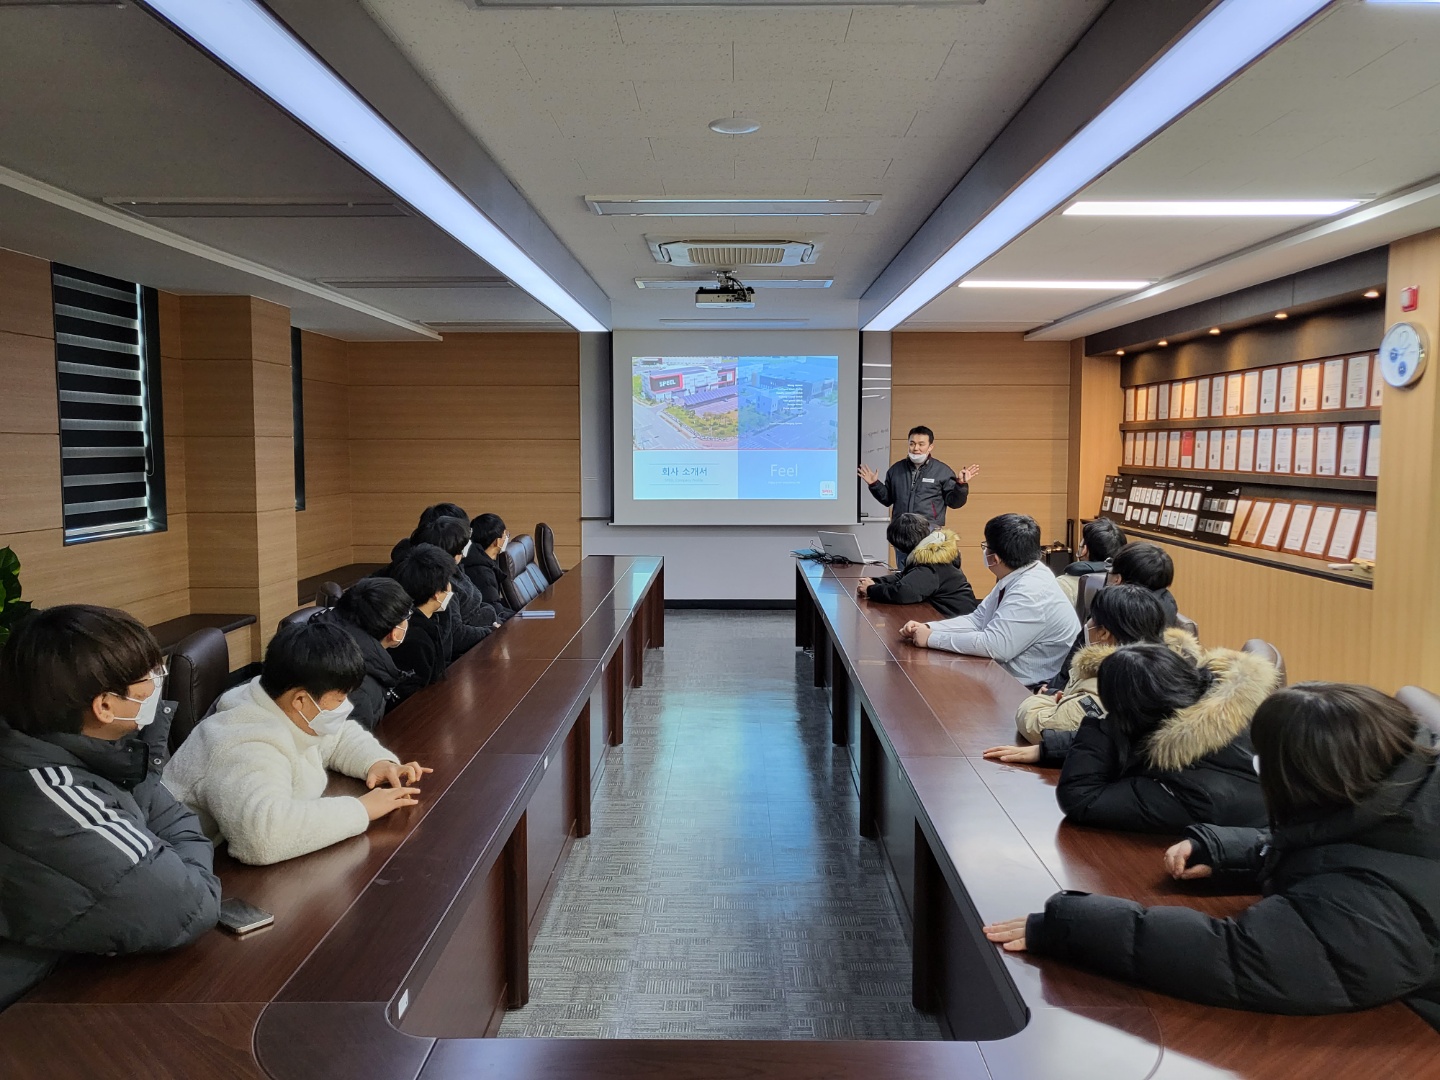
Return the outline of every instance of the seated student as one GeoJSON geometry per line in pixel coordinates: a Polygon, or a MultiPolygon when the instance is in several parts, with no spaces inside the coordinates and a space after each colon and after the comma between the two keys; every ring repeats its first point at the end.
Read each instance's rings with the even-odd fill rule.
{"type": "MultiPolygon", "coordinates": [[[[1101,716],[1105,711],[1096,686],[1099,664],[1120,646],[1139,643],[1166,644],[1176,651],[1188,654],[1194,664],[1200,661],[1199,645],[1192,636],[1179,630],[1166,631],[1164,606],[1152,592],[1139,586],[1125,585],[1104,588],[1095,594],[1083,633],[1087,644],[1074,656],[1066,689],[1052,695],[1046,686],[1020,704],[1016,717],[1017,731],[1030,742],[1039,742],[1044,731],[1074,731],[1086,716],[1101,716]]],[[[1038,759],[1038,747],[1035,756],[1002,757],[999,751],[1021,748],[993,748],[985,754],[1005,761],[1038,759]]]]}
{"type": "Polygon", "coordinates": [[[412,672],[401,669],[390,656],[390,651],[402,644],[406,636],[413,606],[409,596],[398,582],[388,578],[370,577],[358,581],[342,594],[330,617],[349,634],[364,658],[365,672],[363,680],[347,697],[353,707],[351,718],[367,731],[374,731],[387,711],[421,686],[412,672]]]}
{"type": "Polygon", "coordinates": [[[982,551],[987,567],[998,579],[995,587],[971,614],[929,623],[906,622],[899,634],[917,646],[992,658],[1023,684],[1034,687],[1054,679],[1081,627],[1072,604],[1066,600],[1050,570],[1041,562],[1040,528],[1033,518],[1018,514],[1003,514],[986,521],[982,551]]]}
{"type": "Polygon", "coordinates": [[[1198,825],[1164,855],[1165,870],[1180,880],[1239,874],[1249,878],[1240,890],[1263,889],[1263,898],[1234,917],[1221,919],[1181,906],[1145,907],[1124,899],[1068,891],[1051,896],[1042,913],[985,927],[986,937],[1007,949],[1057,957],[1105,975],[1207,1005],[1293,1015],[1319,1015],[1369,1008],[1399,999],[1440,1031],[1440,767],[1436,767],[1440,738],[1396,700],[1367,687],[1307,682],[1276,692],[1258,709],[1252,725],[1256,763],[1271,825],[1268,831],[1198,825]]]}
{"type": "Polygon", "coordinates": [[[415,544],[383,573],[392,578],[405,590],[414,606],[406,635],[394,648],[392,658],[398,667],[413,672],[418,686],[430,686],[443,677],[451,656],[450,626],[439,616],[452,602],[456,567],[452,557],[439,548],[428,544],[415,544]]]}
{"type": "Polygon", "coordinates": [[[1077,561],[1070,563],[1056,580],[1072,603],[1077,601],[1082,578],[1090,573],[1109,572],[1111,559],[1126,545],[1127,539],[1122,530],[1113,521],[1103,518],[1095,518],[1085,523],[1081,529],[1082,542],[1077,555],[1077,561]]]}
{"type": "Polygon", "coordinates": [[[346,631],[325,619],[283,627],[268,644],[260,676],[223,694],[215,711],[193,730],[164,770],[165,785],[199,814],[207,835],[227,840],[231,856],[245,864],[266,865],[301,856],[365,832],[370,823],[403,806],[415,805],[419,789],[411,786],[428,770],[413,762],[404,765],[350,717],[349,694],[364,680],[364,659],[346,631]],[[324,797],[328,769],[364,780],[371,790],[361,797],[324,797]]]}
{"type": "Polygon", "coordinates": [[[1143,542],[1127,543],[1112,558],[1107,585],[1136,584],[1154,591],[1166,608],[1168,626],[1176,625],[1178,605],[1170,591],[1174,576],[1174,565],[1170,555],[1156,545],[1143,542]]]}
{"type": "Polygon", "coordinates": [[[455,658],[489,636],[501,623],[496,610],[481,598],[478,588],[458,567],[464,555],[472,546],[470,525],[467,519],[436,517],[418,527],[412,536],[414,543],[434,545],[452,556],[457,568],[452,578],[455,600],[444,610],[444,616],[451,620],[452,632],[451,659],[455,658]]]}
{"type": "Polygon", "coordinates": [[[1205,652],[1197,668],[1193,655],[1184,655],[1162,645],[1145,644],[1120,647],[1098,665],[1097,688],[1106,711],[1103,716],[1086,718],[1074,732],[1046,731],[1042,737],[1040,764],[1063,764],[1055,793],[1066,819],[1076,824],[1137,831],[1172,831],[1197,822],[1258,827],[1266,817],[1252,762],[1253,752],[1248,731],[1252,716],[1279,682],[1277,670],[1267,659],[1225,648],[1205,652]]]}
{"type": "Polygon", "coordinates": [[[931,530],[928,520],[921,515],[908,513],[893,518],[887,529],[887,540],[906,560],[898,573],[875,579],[861,578],[857,584],[858,595],[876,603],[913,604],[928,602],[946,618],[972,613],[979,604],[968,581],[958,565],[959,536],[949,529],[931,530]]]}
{"type": "Polygon", "coordinates": [[[168,950],[189,944],[217,923],[221,888],[212,871],[213,851],[195,816],[160,783],[166,732],[149,733],[161,704],[162,656],[149,630],[125,612],[86,605],[60,605],[32,613],[15,627],[0,656],[0,883],[0,1009],[24,995],[69,954],[109,955],[168,950]]]}
{"type": "Polygon", "coordinates": [[[479,590],[483,600],[494,608],[503,622],[515,614],[506,602],[502,585],[506,576],[498,561],[498,556],[507,546],[510,538],[504,522],[497,514],[487,513],[478,516],[471,522],[474,545],[462,562],[462,569],[479,590]]]}

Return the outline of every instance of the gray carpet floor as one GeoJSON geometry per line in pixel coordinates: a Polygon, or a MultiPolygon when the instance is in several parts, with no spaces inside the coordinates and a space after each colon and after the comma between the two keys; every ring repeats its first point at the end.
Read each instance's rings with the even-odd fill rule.
{"type": "Polygon", "coordinates": [[[575,841],[531,952],[531,1003],[506,1015],[500,1037],[566,1037],[740,1039],[940,1039],[935,1021],[910,1007],[910,954],[876,844],[858,836],[857,801],[845,752],[830,745],[827,697],[811,686],[811,660],[794,648],[791,612],[667,612],[667,646],[647,656],[646,682],[628,701],[624,745],[609,751],[588,839],[575,841]]]}

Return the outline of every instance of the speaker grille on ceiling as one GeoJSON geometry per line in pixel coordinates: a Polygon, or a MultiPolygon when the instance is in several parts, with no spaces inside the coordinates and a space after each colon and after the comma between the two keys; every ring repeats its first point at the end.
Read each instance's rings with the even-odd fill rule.
{"type": "Polygon", "coordinates": [[[748,241],[677,240],[673,241],[647,237],[654,258],[658,262],[681,266],[698,266],[729,269],[745,266],[788,266],[815,262],[817,244],[808,242],[767,239],[748,241]]]}

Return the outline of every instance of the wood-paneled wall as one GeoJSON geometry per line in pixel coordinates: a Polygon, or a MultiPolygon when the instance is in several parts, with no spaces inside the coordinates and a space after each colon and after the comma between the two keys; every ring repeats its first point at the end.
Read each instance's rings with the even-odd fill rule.
{"type": "Polygon", "coordinates": [[[306,508],[296,514],[297,572],[303,578],[354,562],[349,431],[349,407],[350,391],[346,343],[305,331],[301,336],[306,497],[306,508]]]}
{"type": "Polygon", "coordinates": [[[348,346],[351,502],[354,560],[384,561],[397,540],[411,532],[423,507],[438,501],[455,501],[473,515],[498,512],[516,537],[544,520],[555,529],[557,557],[566,568],[580,559],[579,338],[578,333],[453,333],[439,343],[352,343],[348,346]]]}
{"type": "Polygon", "coordinates": [[[124,608],[149,624],[188,614],[190,606],[184,398],[178,335],[167,330],[175,325],[175,297],[161,294],[162,387],[167,469],[168,529],[163,532],[67,546],[63,544],[56,368],[49,262],[0,249],[0,439],[0,547],[12,546],[22,561],[21,579],[25,598],[39,605],[84,602],[124,608]]]}

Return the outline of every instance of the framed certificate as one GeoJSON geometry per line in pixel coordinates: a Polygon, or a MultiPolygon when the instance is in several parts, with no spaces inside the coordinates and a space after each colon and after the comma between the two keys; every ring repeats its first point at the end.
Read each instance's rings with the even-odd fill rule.
{"type": "Polygon", "coordinates": [[[1378,513],[1374,510],[1365,510],[1353,558],[1375,561],[1376,556],[1378,513]]]}
{"type": "Polygon", "coordinates": [[[1198,470],[1204,470],[1208,468],[1209,437],[1211,433],[1207,430],[1200,430],[1195,433],[1194,442],[1193,467],[1198,470]]]}
{"type": "Polygon", "coordinates": [[[1345,389],[1345,409],[1358,409],[1367,408],[1369,401],[1369,378],[1371,363],[1369,355],[1350,357],[1346,362],[1345,389]]]}
{"type": "Polygon", "coordinates": [[[1293,506],[1290,519],[1282,545],[1283,550],[1298,554],[1302,553],[1315,507],[1307,503],[1297,503],[1293,506]]]}
{"type": "Polygon", "coordinates": [[[1155,385],[1147,386],[1145,396],[1146,404],[1145,419],[1152,421],[1158,419],[1159,395],[1160,386],[1155,385]]]}
{"type": "Polygon", "coordinates": [[[1248,472],[1254,471],[1256,429],[1247,428],[1239,431],[1237,463],[1237,471],[1248,472]]]}
{"type": "Polygon", "coordinates": [[[1239,435],[1238,429],[1226,429],[1223,436],[1223,442],[1222,471],[1233,472],[1237,470],[1239,435]]]}
{"type": "Polygon", "coordinates": [[[1178,419],[1182,418],[1183,402],[1183,391],[1184,385],[1181,381],[1171,382],[1170,389],[1170,398],[1169,419],[1178,419]]]}
{"type": "Polygon", "coordinates": [[[1144,467],[1154,467],[1156,462],[1157,445],[1158,433],[1152,431],[1145,433],[1144,467]]]}
{"type": "Polygon", "coordinates": [[[1343,477],[1359,477],[1363,475],[1366,425],[1344,425],[1341,431],[1339,459],[1339,475],[1343,477]]]}
{"type": "Polygon", "coordinates": [[[1338,410],[1344,407],[1345,393],[1345,360],[1340,357],[1323,362],[1321,410],[1338,410]]]}
{"type": "Polygon", "coordinates": [[[1321,384],[1321,365],[1318,361],[1301,365],[1298,410],[1302,412],[1317,411],[1319,407],[1321,384]]]}
{"type": "Polygon", "coordinates": [[[1259,409],[1260,371],[1246,371],[1243,376],[1241,412],[1242,415],[1256,415],[1259,409]]]}
{"type": "Polygon", "coordinates": [[[1299,476],[1308,476],[1314,474],[1315,430],[1314,426],[1303,426],[1295,429],[1295,445],[1292,469],[1293,474],[1299,476]]]}
{"type": "Polygon", "coordinates": [[[1378,408],[1382,405],[1384,382],[1380,369],[1380,360],[1378,354],[1372,358],[1369,391],[1369,407],[1378,408]]]}
{"type": "Polygon", "coordinates": [[[1233,542],[1238,540],[1244,530],[1246,520],[1250,513],[1253,500],[1242,498],[1237,500],[1234,511],[1230,533],[1230,540],[1233,542]]]}
{"type": "Polygon", "coordinates": [[[1242,415],[1242,405],[1244,377],[1242,373],[1226,375],[1224,386],[1224,416],[1231,417],[1242,415]]]}
{"type": "Polygon", "coordinates": [[[1135,433],[1131,432],[1126,432],[1123,437],[1123,445],[1122,464],[1127,465],[1134,465],[1135,441],[1135,433]]]}
{"type": "Polygon", "coordinates": [[[1321,505],[1316,507],[1312,518],[1302,554],[1313,557],[1324,558],[1336,515],[1336,507],[1321,505]]]}
{"type": "Polygon", "coordinates": [[[1180,468],[1187,470],[1194,468],[1195,441],[1196,433],[1190,429],[1181,433],[1180,468]]]}
{"type": "Polygon", "coordinates": [[[1338,469],[1339,430],[1337,425],[1321,425],[1316,428],[1315,443],[1315,476],[1332,477],[1337,475],[1338,469]]]}
{"type": "Polygon", "coordinates": [[[1182,393],[1181,418],[1189,419],[1195,417],[1195,413],[1197,393],[1197,380],[1192,379],[1184,382],[1182,393]]]}
{"type": "Polygon", "coordinates": [[[1293,466],[1294,438],[1295,428],[1284,427],[1275,429],[1275,443],[1273,467],[1273,472],[1277,474],[1291,474],[1293,466]]]}
{"type": "Polygon", "coordinates": [[[1124,422],[1134,422],[1136,418],[1136,389],[1132,387],[1124,389],[1124,405],[1123,418],[1124,422]]]}
{"type": "Polygon", "coordinates": [[[1169,433],[1168,451],[1166,464],[1168,468],[1175,469],[1180,467],[1182,440],[1182,432],[1177,431],[1169,433]]]}
{"type": "Polygon", "coordinates": [[[1267,500],[1256,500],[1254,503],[1239,540],[1240,544],[1246,546],[1256,546],[1260,540],[1270,512],[1272,504],[1267,500]]]}
{"type": "Polygon", "coordinates": [[[1274,414],[1277,408],[1279,377],[1279,368],[1266,368],[1260,374],[1259,414],[1274,414]]]}
{"type": "Polygon", "coordinates": [[[1364,469],[1364,476],[1372,478],[1378,477],[1380,468],[1381,424],[1369,424],[1364,469]]]}
{"type": "Polygon", "coordinates": [[[1291,504],[1277,501],[1273,507],[1260,539],[1258,546],[1271,550],[1278,550],[1285,536],[1286,528],[1292,509],[1291,504]]]}
{"type": "Polygon", "coordinates": [[[1196,405],[1195,418],[1206,418],[1210,415],[1211,381],[1210,377],[1204,377],[1197,380],[1196,405]]]}
{"type": "Polygon", "coordinates": [[[1281,367],[1279,375],[1279,387],[1277,411],[1282,414],[1296,411],[1298,402],[1299,367],[1295,365],[1281,367]]]}
{"type": "Polygon", "coordinates": [[[1170,410],[1171,396],[1169,387],[1165,384],[1160,384],[1152,390],[1158,394],[1158,402],[1156,419],[1165,420],[1170,418],[1170,410]]]}
{"type": "Polygon", "coordinates": [[[1220,471],[1222,463],[1223,433],[1217,429],[1210,432],[1208,452],[1208,470],[1213,471],[1220,471]]]}
{"type": "Polygon", "coordinates": [[[1215,375],[1211,381],[1211,393],[1209,414],[1213,418],[1220,418],[1226,415],[1225,408],[1227,378],[1223,375],[1215,375]]]}
{"type": "Polygon", "coordinates": [[[1254,471],[1258,473],[1268,473],[1272,472],[1275,428],[1265,427],[1257,430],[1255,445],[1254,471]]]}
{"type": "Polygon", "coordinates": [[[1362,510],[1352,507],[1345,507],[1338,510],[1332,535],[1326,550],[1326,557],[1337,562],[1348,562],[1352,559],[1362,521],[1362,510]]]}

